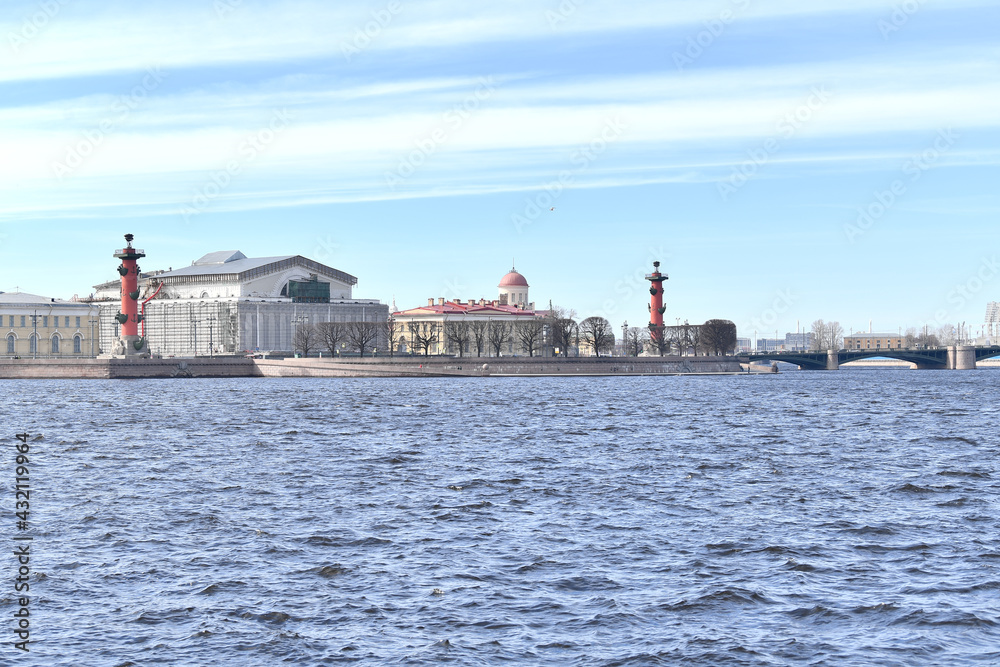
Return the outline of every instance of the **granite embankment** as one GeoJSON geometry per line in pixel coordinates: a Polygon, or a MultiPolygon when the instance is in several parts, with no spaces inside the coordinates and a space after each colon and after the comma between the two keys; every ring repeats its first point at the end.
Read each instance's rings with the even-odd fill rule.
{"type": "Polygon", "coordinates": [[[226,357],[179,359],[175,358],[155,359],[0,359],[0,379],[113,379],[211,377],[250,377],[256,374],[253,359],[226,357]]]}
{"type": "Polygon", "coordinates": [[[0,379],[59,378],[100,379],[128,378],[255,377],[319,377],[534,376],[664,375],[738,373],[742,368],[735,357],[668,357],[633,358],[457,358],[423,357],[371,358],[338,360],[322,358],[296,359],[248,359],[235,357],[139,359],[0,359],[0,379]]]}
{"type": "Polygon", "coordinates": [[[739,362],[735,357],[668,357],[631,358],[613,357],[591,358],[514,357],[486,358],[469,357],[463,358],[417,357],[375,358],[343,360],[325,359],[255,359],[258,373],[265,376],[284,377],[337,377],[490,376],[590,376],[613,375],[660,375],[737,373],[741,370],[739,362]]]}

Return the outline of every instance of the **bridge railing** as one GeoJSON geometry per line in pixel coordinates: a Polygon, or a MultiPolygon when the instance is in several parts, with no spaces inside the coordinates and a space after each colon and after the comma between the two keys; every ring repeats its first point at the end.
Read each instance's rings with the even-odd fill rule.
{"type": "MultiPolygon", "coordinates": [[[[909,351],[934,351],[947,350],[949,346],[921,346],[919,347],[879,348],[841,348],[835,351],[839,353],[850,352],[875,352],[884,351],[888,352],[909,351]]],[[[802,354],[803,355],[826,354],[827,350],[773,350],[771,351],[742,353],[751,356],[755,356],[771,354],[792,355],[802,354]]],[[[978,349],[990,349],[999,346],[974,346],[978,349]]]]}

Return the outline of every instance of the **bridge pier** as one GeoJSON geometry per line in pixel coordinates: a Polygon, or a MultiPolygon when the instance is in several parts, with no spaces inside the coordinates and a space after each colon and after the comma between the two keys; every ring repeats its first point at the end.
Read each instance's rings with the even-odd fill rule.
{"type": "Polygon", "coordinates": [[[947,349],[947,368],[954,370],[971,370],[976,368],[976,363],[975,348],[971,346],[949,346],[947,349]]]}
{"type": "Polygon", "coordinates": [[[839,370],[839,355],[837,351],[833,350],[827,350],[826,370],[839,370]]]}

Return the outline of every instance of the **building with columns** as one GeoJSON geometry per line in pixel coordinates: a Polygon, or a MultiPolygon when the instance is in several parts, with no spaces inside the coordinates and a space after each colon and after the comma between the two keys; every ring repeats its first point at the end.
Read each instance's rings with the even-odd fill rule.
{"type": "Polygon", "coordinates": [[[0,292],[0,327],[3,331],[5,356],[28,358],[75,358],[96,356],[99,351],[96,341],[99,334],[98,307],[84,302],[69,301],[20,292],[0,292]]]}
{"type": "MultiPolygon", "coordinates": [[[[254,351],[292,353],[296,327],[327,322],[386,321],[389,307],[376,299],[354,299],[353,290],[358,278],[344,272],[298,255],[249,258],[239,251],[221,251],[207,254],[181,269],[140,273],[140,285],[144,333],[152,354],[163,356],[186,356],[240,353],[254,351]]],[[[120,281],[115,280],[95,286],[94,300],[99,304],[102,323],[102,347],[109,347],[118,335],[117,313],[120,299],[120,281]]]]}
{"type": "MultiPolygon", "coordinates": [[[[508,325],[512,327],[526,322],[535,324],[539,327],[537,355],[543,353],[547,329],[541,320],[549,316],[549,311],[536,310],[529,297],[529,284],[524,276],[513,268],[499,281],[497,298],[489,300],[482,298],[464,301],[460,299],[428,298],[427,305],[396,312],[392,316],[400,332],[400,352],[423,353],[414,339],[414,326],[419,335],[436,339],[429,349],[429,354],[459,354],[454,342],[449,341],[446,335],[446,326],[453,325],[485,326],[487,330],[491,327],[508,325]]],[[[503,345],[501,355],[516,355],[524,352],[516,334],[512,333],[503,345]]],[[[473,339],[464,345],[462,353],[475,355],[477,350],[473,339]]],[[[496,351],[487,342],[484,356],[492,356],[496,351]]]]}

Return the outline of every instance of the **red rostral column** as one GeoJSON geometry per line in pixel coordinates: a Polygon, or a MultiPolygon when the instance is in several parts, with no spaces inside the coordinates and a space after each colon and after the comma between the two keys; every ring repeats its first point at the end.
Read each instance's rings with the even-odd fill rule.
{"type": "Polygon", "coordinates": [[[139,311],[139,275],[140,269],[136,261],[145,256],[143,251],[132,247],[133,234],[124,234],[128,245],[113,255],[122,261],[117,270],[121,276],[121,310],[115,317],[121,326],[118,349],[116,351],[118,355],[133,356],[146,355],[146,342],[139,334],[139,325],[141,318],[139,311]]]}
{"type": "Polygon", "coordinates": [[[650,292],[651,296],[650,308],[650,321],[649,326],[651,338],[658,341],[663,332],[663,315],[665,311],[663,304],[663,281],[669,277],[659,272],[660,261],[653,261],[654,272],[644,277],[651,282],[650,292]]]}

